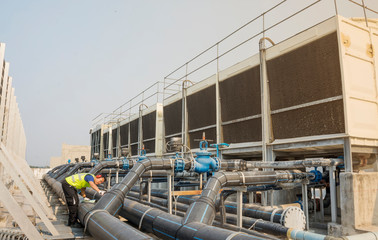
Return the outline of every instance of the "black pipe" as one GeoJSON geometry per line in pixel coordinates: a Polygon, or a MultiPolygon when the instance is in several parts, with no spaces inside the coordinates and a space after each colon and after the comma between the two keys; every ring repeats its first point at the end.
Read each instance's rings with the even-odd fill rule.
{"type": "Polygon", "coordinates": [[[226,186],[237,186],[260,185],[294,182],[308,177],[308,173],[304,173],[295,170],[291,171],[287,170],[288,171],[272,171],[264,172],[260,171],[246,172],[217,172],[211,177],[203,190],[200,198],[196,200],[196,202],[192,203],[183,220],[185,225],[187,223],[197,222],[211,224],[215,216],[215,201],[220,189],[226,186]]]}
{"type": "Polygon", "coordinates": [[[73,166],[70,170],[64,173],[60,176],[56,178],[58,180],[56,181],[61,181],[67,177],[72,175],[76,173],[80,168],[85,167],[93,167],[94,165],[94,163],[92,162],[80,162],[82,163],[78,163],[73,166]]]}

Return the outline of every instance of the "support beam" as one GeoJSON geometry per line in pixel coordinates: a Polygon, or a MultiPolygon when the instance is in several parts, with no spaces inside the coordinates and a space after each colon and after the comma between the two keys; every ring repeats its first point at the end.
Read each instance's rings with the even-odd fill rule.
{"type": "MultiPolygon", "coordinates": [[[[3,166],[5,170],[10,176],[14,181],[15,183],[19,188],[25,197],[27,201],[33,208],[37,214],[41,219],[44,223],[49,231],[55,236],[60,234],[58,232],[46,215],[41,207],[40,203],[37,202],[33,197],[18,175],[23,173],[19,171],[18,167],[14,168],[13,168],[11,164],[10,165],[11,159],[7,158],[3,151],[0,151],[0,162],[3,166]]],[[[1,150],[5,149],[3,145],[1,150]]],[[[7,208],[8,212],[9,211],[11,210],[7,208]]]]}
{"type": "Polygon", "coordinates": [[[0,200],[5,207],[9,212],[18,224],[23,232],[29,239],[38,240],[43,240],[42,236],[40,234],[30,221],[29,219],[23,211],[16,201],[12,196],[2,181],[0,181],[0,200]]]}

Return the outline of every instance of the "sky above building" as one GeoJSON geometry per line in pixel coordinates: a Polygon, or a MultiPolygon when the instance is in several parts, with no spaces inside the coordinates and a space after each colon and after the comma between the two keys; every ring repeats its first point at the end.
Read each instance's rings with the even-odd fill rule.
{"type": "MultiPolygon", "coordinates": [[[[27,150],[26,159],[30,165],[47,166],[51,156],[60,156],[62,143],[74,145],[90,145],[89,131],[94,117],[103,112],[110,112],[155,82],[161,81],[172,71],[249,21],[280,2],[276,0],[142,0],[137,1],[123,0],[101,1],[97,0],[65,1],[19,0],[0,0],[0,42],[6,43],[5,60],[10,62],[10,70],[27,138],[27,150]]],[[[281,41],[290,36],[334,15],[335,9],[333,0],[314,1],[288,0],[264,17],[264,26],[267,28],[308,5],[318,2],[315,6],[299,14],[265,34],[275,41],[281,41]]],[[[261,17],[248,27],[239,32],[220,45],[220,51],[222,52],[261,31],[263,24],[261,17]]],[[[258,36],[255,40],[219,64],[222,69],[256,53],[258,36]]],[[[363,17],[363,10],[347,0],[336,0],[339,14],[348,17],[363,17]]],[[[365,0],[365,5],[378,11],[378,0],[365,0]]],[[[376,14],[368,12],[368,17],[378,18],[376,14]]]]}

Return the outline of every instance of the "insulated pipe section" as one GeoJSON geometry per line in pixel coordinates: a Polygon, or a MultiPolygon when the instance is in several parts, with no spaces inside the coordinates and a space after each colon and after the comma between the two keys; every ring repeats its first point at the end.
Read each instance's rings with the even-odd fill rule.
{"type": "Polygon", "coordinates": [[[250,161],[246,163],[247,170],[248,169],[259,168],[264,168],[285,169],[296,169],[308,167],[315,167],[336,166],[340,165],[344,163],[343,159],[309,159],[311,160],[307,160],[285,161],[266,162],[256,161],[250,161]]]}
{"type": "Polygon", "coordinates": [[[246,172],[218,172],[212,176],[203,190],[200,198],[191,204],[183,220],[183,224],[194,222],[198,222],[208,224],[212,224],[215,216],[215,200],[221,188],[228,186],[236,186],[257,185],[272,184],[294,182],[307,178],[310,173],[303,173],[296,170],[288,171],[272,171],[264,172],[260,171],[246,172]]]}
{"type": "MultiPolygon", "coordinates": [[[[96,239],[107,239],[128,240],[126,239],[133,240],[138,240],[153,239],[153,238],[141,232],[129,225],[121,221],[117,218],[108,214],[105,210],[101,210],[97,212],[96,216],[89,218],[89,221],[85,223],[86,228],[94,228],[97,230],[90,233],[96,239]]],[[[84,219],[86,214],[91,214],[90,211],[93,207],[93,204],[86,203],[84,204],[80,204],[80,206],[78,214],[80,219],[84,219]]]]}

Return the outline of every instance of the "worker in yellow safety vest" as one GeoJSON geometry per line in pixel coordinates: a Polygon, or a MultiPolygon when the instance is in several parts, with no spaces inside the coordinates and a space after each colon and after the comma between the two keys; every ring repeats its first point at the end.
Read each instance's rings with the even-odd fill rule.
{"type": "Polygon", "coordinates": [[[62,187],[65,197],[69,212],[68,224],[66,225],[73,227],[79,227],[80,225],[78,221],[78,210],[79,200],[77,191],[81,189],[81,195],[86,198],[85,190],[87,187],[91,187],[101,195],[105,195],[105,191],[99,189],[99,188],[96,186],[105,182],[105,178],[101,175],[96,176],[92,174],[86,173],[80,173],[65,178],[62,182],[62,187]]]}

